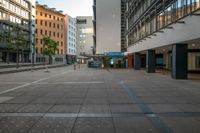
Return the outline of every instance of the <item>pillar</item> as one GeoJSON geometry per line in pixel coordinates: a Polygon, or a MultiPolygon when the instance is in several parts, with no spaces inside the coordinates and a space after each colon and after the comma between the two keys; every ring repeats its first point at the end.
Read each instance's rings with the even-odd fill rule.
{"type": "Polygon", "coordinates": [[[175,79],[187,79],[188,63],[188,45],[186,44],[174,44],[172,47],[172,78],[175,79]]]}
{"type": "Polygon", "coordinates": [[[136,70],[140,70],[141,66],[141,57],[140,53],[134,53],[134,69],[136,70]]]}
{"type": "Polygon", "coordinates": [[[148,50],[146,54],[146,72],[149,73],[155,73],[156,68],[155,64],[156,66],[156,59],[155,54],[155,50],[148,50]]]}

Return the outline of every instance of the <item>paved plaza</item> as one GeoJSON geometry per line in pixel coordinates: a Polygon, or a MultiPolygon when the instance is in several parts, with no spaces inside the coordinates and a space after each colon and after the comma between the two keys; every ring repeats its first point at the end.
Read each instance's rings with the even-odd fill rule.
{"type": "Polygon", "coordinates": [[[31,72],[25,72],[0,75],[0,133],[200,133],[200,80],[196,79],[190,80],[174,80],[168,75],[159,73],[153,74],[147,74],[142,70],[138,71],[121,69],[117,70],[109,69],[93,69],[82,65],[80,69],[74,70],[72,66],[57,68],[51,69],[51,73],[46,73],[42,70],[31,72]]]}

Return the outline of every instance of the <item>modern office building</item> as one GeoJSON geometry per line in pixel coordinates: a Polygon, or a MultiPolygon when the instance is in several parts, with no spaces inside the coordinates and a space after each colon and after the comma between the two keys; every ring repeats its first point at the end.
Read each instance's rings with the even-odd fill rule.
{"type": "Polygon", "coordinates": [[[94,35],[95,49],[96,47],[95,51],[97,55],[101,55],[105,53],[116,52],[125,52],[127,47],[126,46],[126,40],[125,42],[126,37],[125,33],[126,29],[126,18],[125,20],[126,3],[122,0],[94,0],[93,11],[94,9],[94,25],[95,33],[94,35]]]}
{"type": "Polygon", "coordinates": [[[77,47],[76,45],[77,49],[77,58],[80,58],[81,60],[81,56],[93,55],[94,44],[93,41],[93,17],[91,16],[78,16],[76,19],[76,41],[77,47]]]}
{"type": "Polygon", "coordinates": [[[66,15],[64,15],[62,11],[58,11],[54,8],[51,8],[46,5],[41,5],[38,3],[36,3],[36,61],[37,63],[41,63],[45,61],[46,58],[46,61],[48,57],[44,57],[43,52],[44,48],[43,43],[43,37],[45,36],[52,37],[50,38],[54,40],[59,43],[58,49],[55,56],[53,58],[53,63],[66,63],[66,52],[67,34],[67,19],[66,15]]]}
{"type": "Polygon", "coordinates": [[[133,55],[133,64],[135,69],[140,69],[141,65],[146,66],[146,70],[148,73],[155,72],[156,66],[161,65],[165,68],[172,70],[172,78],[177,79],[187,79],[188,71],[195,72],[200,70],[200,9],[200,0],[146,0],[142,1],[136,0],[127,0],[127,8],[126,13],[127,25],[127,29],[128,47],[129,57],[132,58],[131,55],[133,55]]]}
{"type": "Polygon", "coordinates": [[[34,53],[33,48],[35,44],[35,0],[0,0],[0,61],[9,62],[16,62],[17,60],[17,50],[19,53],[19,61],[22,62],[30,62],[34,59],[31,57],[35,56],[32,54],[34,53]],[[23,39],[22,38],[26,41],[23,47],[20,47],[18,51],[16,48],[20,42],[19,38],[23,39]],[[10,43],[9,40],[13,40],[10,43]],[[11,33],[10,35],[8,34],[11,33]]]}
{"type": "Polygon", "coordinates": [[[67,47],[66,51],[67,55],[66,53],[67,64],[71,64],[75,62],[76,60],[76,18],[73,18],[69,16],[67,16],[67,41],[66,46],[67,44],[66,49],[67,47]]]}

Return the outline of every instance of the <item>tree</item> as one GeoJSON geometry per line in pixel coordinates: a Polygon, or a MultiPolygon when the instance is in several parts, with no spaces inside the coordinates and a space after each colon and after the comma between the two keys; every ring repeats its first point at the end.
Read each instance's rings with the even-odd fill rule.
{"type": "Polygon", "coordinates": [[[57,49],[58,51],[58,43],[49,37],[43,37],[43,54],[49,57],[49,64],[52,64],[52,58],[54,54],[55,56],[57,49]]]}
{"type": "Polygon", "coordinates": [[[9,28],[8,30],[4,31],[4,37],[6,41],[7,51],[7,57],[6,61],[9,65],[10,57],[10,52],[13,48],[13,43],[14,39],[12,34],[12,30],[9,28]]]}
{"type": "Polygon", "coordinates": [[[23,52],[25,48],[28,48],[28,39],[26,38],[26,34],[23,34],[21,29],[20,29],[18,25],[15,27],[14,26],[15,38],[16,36],[15,41],[15,48],[17,55],[16,60],[17,58],[16,63],[17,61],[17,66],[15,67],[19,68],[19,53],[21,49],[22,52],[22,59],[23,57],[23,52]]]}

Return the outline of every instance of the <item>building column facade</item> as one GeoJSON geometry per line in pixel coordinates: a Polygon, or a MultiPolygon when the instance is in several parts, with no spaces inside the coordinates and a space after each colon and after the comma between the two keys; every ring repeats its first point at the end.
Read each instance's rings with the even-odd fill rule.
{"type": "Polygon", "coordinates": [[[156,67],[156,56],[155,58],[156,55],[155,50],[147,50],[146,57],[146,72],[149,73],[155,73],[156,67]]]}
{"type": "Polygon", "coordinates": [[[188,73],[187,75],[188,71],[188,45],[186,44],[175,44],[173,45],[172,46],[172,78],[175,79],[187,79],[188,77],[188,73]]]}
{"type": "Polygon", "coordinates": [[[141,66],[141,54],[139,53],[134,53],[134,69],[136,70],[140,70],[141,66]]]}

